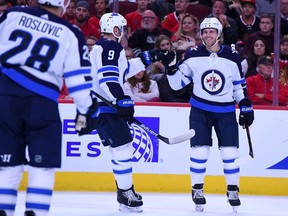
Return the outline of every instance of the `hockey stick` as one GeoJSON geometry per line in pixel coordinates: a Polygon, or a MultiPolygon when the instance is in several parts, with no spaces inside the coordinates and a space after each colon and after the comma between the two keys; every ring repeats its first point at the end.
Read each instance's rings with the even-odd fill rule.
{"type": "MultiPolygon", "coordinates": [[[[141,122],[135,118],[133,118],[133,122],[134,122],[140,126],[140,127],[146,131],[147,131],[153,135],[167,144],[171,145],[172,144],[177,144],[185,141],[190,139],[191,138],[195,135],[195,131],[192,129],[191,129],[187,132],[186,133],[176,137],[171,138],[165,137],[157,133],[150,128],[146,125],[141,122]]],[[[115,108],[116,108],[116,105],[114,105],[105,98],[97,93],[93,91],[91,91],[91,93],[100,99],[109,106],[115,108]]]]}
{"type": "Polygon", "coordinates": [[[248,139],[249,151],[249,155],[235,159],[234,163],[238,165],[239,166],[241,166],[248,163],[249,162],[253,159],[254,159],[254,155],[252,145],[251,137],[250,133],[249,126],[245,126],[247,138],[248,139]]]}

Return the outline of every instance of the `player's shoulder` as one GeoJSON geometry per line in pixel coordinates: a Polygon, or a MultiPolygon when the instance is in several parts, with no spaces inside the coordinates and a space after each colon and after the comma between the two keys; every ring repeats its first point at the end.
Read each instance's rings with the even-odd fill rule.
{"type": "Polygon", "coordinates": [[[120,53],[123,49],[122,45],[119,43],[113,40],[111,40],[106,38],[102,38],[98,40],[96,44],[100,46],[104,49],[115,50],[113,51],[118,52],[120,53]]]}
{"type": "Polygon", "coordinates": [[[236,49],[235,45],[233,44],[229,46],[226,46],[222,45],[221,47],[221,51],[219,53],[221,56],[222,57],[230,60],[236,62],[241,62],[241,58],[240,55],[236,49]]]}
{"type": "Polygon", "coordinates": [[[188,49],[185,54],[184,57],[184,59],[187,59],[192,57],[196,57],[207,56],[208,54],[206,49],[204,45],[199,45],[201,46],[197,46],[193,48],[188,49]]]}

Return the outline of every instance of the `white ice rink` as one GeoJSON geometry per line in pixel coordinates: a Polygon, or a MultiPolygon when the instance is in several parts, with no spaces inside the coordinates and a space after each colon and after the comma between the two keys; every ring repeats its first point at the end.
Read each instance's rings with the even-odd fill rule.
{"type": "MultiPolygon", "coordinates": [[[[54,192],[50,215],[51,216],[117,216],[131,215],[156,216],[195,216],[256,216],[288,216],[288,197],[284,196],[260,196],[240,195],[240,197],[242,204],[238,209],[238,213],[233,213],[231,206],[227,202],[225,195],[214,195],[206,194],[206,203],[204,212],[195,212],[190,194],[152,193],[142,193],[144,205],[143,208],[144,210],[141,214],[137,213],[132,214],[124,213],[118,211],[118,204],[116,200],[116,193],[88,192],[54,192]]],[[[25,203],[24,199],[26,195],[20,191],[18,199],[18,205],[16,209],[16,216],[22,216],[23,214],[25,203]]]]}

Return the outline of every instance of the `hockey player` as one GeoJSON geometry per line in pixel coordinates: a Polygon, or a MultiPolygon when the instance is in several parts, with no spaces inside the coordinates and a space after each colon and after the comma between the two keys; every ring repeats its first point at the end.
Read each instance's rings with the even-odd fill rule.
{"type": "Polygon", "coordinates": [[[246,84],[242,73],[240,56],[234,48],[228,48],[220,45],[222,26],[217,18],[213,17],[211,18],[205,18],[200,25],[201,37],[203,45],[190,50],[186,53],[182,63],[178,66],[172,62],[166,67],[169,83],[174,90],[178,90],[192,82],[193,86],[192,95],[190,101],[191,106],[190,117],[190,128],[194,129],[196,134],[191,140],[190,168],[192,192],[192,198],[196,206],[196,210],[203,211],[203,206],[206,202],[203,192],[204,180],[206,169],[206,163],[208,159],[209,149],[212,145],[212,127],[214,127],[218,140],[218,144],[223,162],[224,174],[226,179],[228,200],[231,206],[235,207],[240,205],[240,201],[238,196],[240,169],[233,161],[239,157],[238,150],[239,144],[238,129],[235,111],[235,100],[240,108],[239,125],[246,127],[252,125],[254,118],[254,114],[250,100],[247,97],[246,84]]]}
{"type": "Polygon", "coordinates": [[[128,61],[125,55],[125,51],[120,43],[122,37],[126,26],[126,21],[124,17],[117,13],[106,13],[101,17],[100,22],[101,33],[103,34],[103,38],[98,41],[90,53],[90,58],[92,66],[93,82],[93,89],[109,101],[116,105],[117,109],[112,108],[100,100],[98,105],[97,130],[103,145],[108,146],[111,154],[111,159],[113,171],[117,187],[117,200],[120,204],[119,211],[142,212],[142,196],[135,192],[132,180],[132,168],[131,159],[133,155],[132,136],[130,132],[129,125],[133,122],[134,108],[134,101],[128,96],[124,94],[123,87],[124,80],[130,78],[138,72],[129,70],[129,65],[134,64],[143,64],[146,66],[152,63],[152,61],[160,60],[161,53],[151,51],[147,51],[141,54],[141,58],[135,58],[128,61]]]}
{"type": "Polygon", "coordinates": [[[6,11],[0,19],[0,112],[0,216],[10,216],[14,215],[17,199],[17,192],[22,176],[25,164],[27,164],[28,182],[25,205],[25,216],[48,216],[54,185],[55,168],[61,168],[61,147],[62,127],[58,109],[58,99],[64,75],[70,95],[73,97],[78,111],[77,122],[79,117],[83,125],[76,124],[79,132],[85,129],[86,114],[92,104],[90,93],[92,85],[91,66],[89,61],[88,50],[84,37],[80,30],[61,18],[66,9],[65,0],[38,0],[40,7],[14,7],[6,11]],[[27,148],[27,160],[24,154],[27,148]]]}

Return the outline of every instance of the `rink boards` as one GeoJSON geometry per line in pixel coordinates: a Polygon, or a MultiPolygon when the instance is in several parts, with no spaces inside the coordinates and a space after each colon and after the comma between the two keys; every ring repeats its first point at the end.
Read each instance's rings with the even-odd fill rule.
{"type": "MultiPolygon", "coordinates": [[[[255,158],[252,162],[241,167],[241,175],[240,186],[242,194],[280,195],[288,195],[288,135],[287,131],[288,121],[287,108],[255,107],[255,122],[250,128],[255,158]]],[[[62,168],[57,171],[55,189],[62,191],[115,191],[115,185],[111,169],[109,150],[101,145],[97,132],[93,134],[79,137],[74,129],[75,106],[71,103],[60,103],[60,112],[63,122],[62,168]]],[[[148,192],[190,192],[191,188],[189,172],[189,155],[190,147],[188,141],[175,145],[168,145],[157,139],[136,125],[132,125],[131,130],[133,137],[134,154],[133,159],[134,180],[137,190],[148,192]]],[[[169,137],[175,137],[188,131],[188,120],[190,109],[188,104],[151,103],[147,104],[141,103],[136,106],[135,117],[160,134],[169,137]]],[[[207,175],[205,179],[205,191],[211,193],[224,193],[226,188],[221,159],[216,136],[213,132],[213,146],[210,151],[210,155],[207,166],[207,175]]],[[[240,156],[248,156],[248,143],[245,131],[239,127],[240,137],[240,156]]],[[[27,174],[21,184],[22,190],[27,182],[27,174]]]]}

